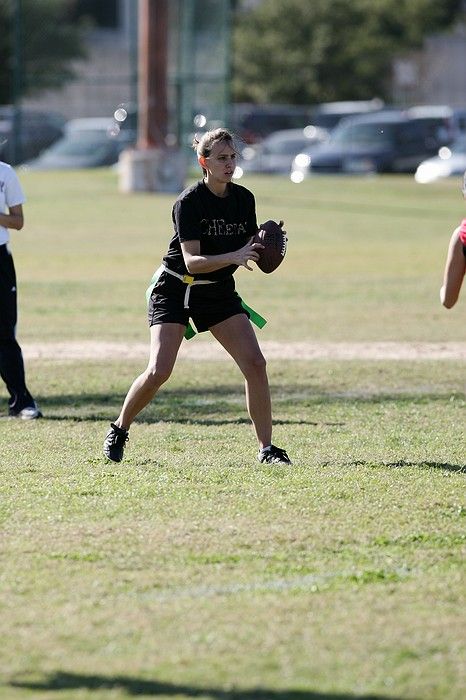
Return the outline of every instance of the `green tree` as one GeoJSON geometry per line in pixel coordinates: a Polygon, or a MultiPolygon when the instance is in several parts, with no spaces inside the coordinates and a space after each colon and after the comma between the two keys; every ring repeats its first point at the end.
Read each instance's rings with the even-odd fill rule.
{"type": "Polygon", "coordinates": [[[32,94],[47,88],[58,88],[73,77],[72,60],[85,57],[79,26],[69,20],[69,0],[0,0],[0,64],[3,68],[0,72],[0,104],[11,103],[15,88],[21,95],[32,94]],[[14,87],[14,64],[20,58],[19,84],[14,87]],[[21,50],[19,58],[15,47],[18,30],[21,39],[20,44],[21,50]]]}
{"type": "Polygon", "coordinates": [[[462,0],[338,0],[263,0],[252,8],[237,10],[234,37],[234,70],[233,93],[235,101],[309,103],[336,100],[388,97],[391,74],[391,61],[397,52],[418,47],[426,34],[443,29],[454,21],[460,10],[462,0]]]}

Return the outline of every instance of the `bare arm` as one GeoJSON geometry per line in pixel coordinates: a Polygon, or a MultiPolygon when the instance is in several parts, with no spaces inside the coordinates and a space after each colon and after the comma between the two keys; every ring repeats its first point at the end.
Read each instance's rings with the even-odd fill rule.
{"type": "Polygon", "coordinates": [[[0,225],[9,228],[19,230],[23,229],[24,221],[23,209],[21,204],[9,207],[9,214],[0,213],[0,225]]]}
{"type": "Polygon", "coordinates": [[[444,274],[443,284],[440,291],[440,299],[442,304],[449,309],[453,307],[458,299],[466,269],[466,259],[463,253],[463,245],[459,237],[459,227],[453,233],[450,240],[445,267],[444,274]]]}
{"type": "Polygon", "coordinates": [[[212,272],[221,269],[230,265],[244,266],[247,270],[253,270],[248,264],[248,260],[257,261],[259,257],[258,250],[264,246],[258,243],[252,243],[252,237],[247,244],[238,250],[223,254],[215,255],[201,255],[200,250],[200,242],[196,240],[181,242],[181,248],[185,264],[187,269],[191,274],[212,272]]]}

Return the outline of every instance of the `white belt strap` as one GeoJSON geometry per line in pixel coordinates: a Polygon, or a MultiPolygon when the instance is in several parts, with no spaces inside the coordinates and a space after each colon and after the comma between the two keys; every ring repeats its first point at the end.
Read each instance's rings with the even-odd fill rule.
{"type": "Polygon", "coordinates": [[[162,265],[163,270],[169,274],[177,278],[185,284],[187,285],[184,300],[184,308],[187,309],[189,308],[189,302],[190,290],[192,286],[197,285],[202,285],[211,284],[216,282],[216,280],[196,280],[193,276],[188,274],[184,275],[180,274],[169,269],[166,265],[162,265]]]}

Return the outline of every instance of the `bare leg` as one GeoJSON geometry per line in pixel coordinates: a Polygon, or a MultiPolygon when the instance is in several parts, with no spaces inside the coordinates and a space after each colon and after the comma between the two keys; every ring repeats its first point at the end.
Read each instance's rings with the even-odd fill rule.
{"type": "Polygon", "coordinates": [[[443,285],[440,291],[440,295],[441,303],[447,308],[453,307],[459,296],[466,269],[466,259],[463,253],[463,246],[459,236],[459,229],[456,229],[451,237],[445,267],[443,285]]]}
{"type": "Polygon", "coordinates": [[[248,412],[253,423],[260,448],[271,445],[272,429],[271,400],[265,361],[249,319],[243,314],[238,314],[210,328],[212,334],[235,360],[245,378],[246,401],[248,412]]]}
{"type": "Polygon", "coordinates": [[[172,371],[185,330],[184,325],[173,323],[155,325],[150,328],[151,338],[149,363],[145,371],[135,379],[127,394],[120,414],[115,423],[118,427],[128,430],[135,417],[144,409],[153,398],[162,384],[167,381],[172,371]]]}

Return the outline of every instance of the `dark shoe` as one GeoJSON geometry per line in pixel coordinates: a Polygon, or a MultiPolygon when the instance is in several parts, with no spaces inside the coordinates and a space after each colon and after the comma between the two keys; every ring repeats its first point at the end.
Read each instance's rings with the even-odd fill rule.
{"type": "Polygon", "coordinates": [[[32,420],[42,418],[42,413],[35,404],[30,406],[25,407],[22,409],[17,411],[13,409],[9,408],[9,416],[11,417],[18,418],[24,420],[32,420]]]}
{"type": "Polygon", "coordinates": [[[115,425],[116,424],[110,423],[111,427],[107,434],[104,442],[103,451],[104,455],[109,459],[115,462],[121,462],[123,458],[124,449],[129,437],[128,431],[115,425]]]}
{"type": "Polygon", "coordinates": [[[287,454],[286,451],[271,444],[269,447],[259,450],[258,457],[259,462],[267,464],[286,464],[291,465],[292,463],[287,454]]]}

